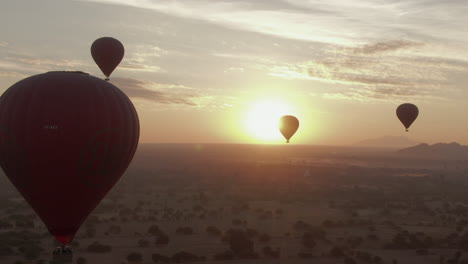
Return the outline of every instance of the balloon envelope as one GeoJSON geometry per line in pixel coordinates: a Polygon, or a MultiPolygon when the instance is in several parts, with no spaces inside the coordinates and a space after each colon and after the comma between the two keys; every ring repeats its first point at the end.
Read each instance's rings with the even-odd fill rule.
{"type": "Polygon", "coordinates": [[[281,117],[280,120],[279,130],[286,139],[286,143],[289,143],[290,138],[293,136],[298,129],[299,125],[299,120],[295,117],[290,115],[286,115],[281,117]]]}
{"type": "Polygon", "coordinates": [[[398,118],[402,123],[406,129],[407,132],[409,130],[408,129],[416,119],[418,117],[419,111],[417,107],[413,104],[409,103],[404,103],[406,104],[401,104],[396,110],[396,114],[398,118]]]}
{"type": "Polygon", "coordinates": [[[124,48],[122,44],[119,40],[109,37],[103,37],[94,41],[91,47],[91,53],[94,60],[106,77],[109,77],[111,74],[119,64],[123,58],[124,54],[124,48]]]}
{"type": "Polygon", "coordinates": [[[49,72],[24,79],[10,87],[0,98],[0,164],[6,175],[35,211],[58,241],[64,244],[70,243],[81,224],[126,170],[136,150],[139,137],[139,123],[137,113],[129,98],[119,89],[110,83],[84,73],[68,72],[49,72]]]}

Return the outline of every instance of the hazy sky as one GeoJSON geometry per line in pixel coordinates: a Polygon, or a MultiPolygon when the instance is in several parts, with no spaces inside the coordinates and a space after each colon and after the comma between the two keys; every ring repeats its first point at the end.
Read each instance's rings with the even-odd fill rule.
{"type": "Polygon", "coordinates": [[[46,0],[2,0],[0,4],[0,86],[1,93],[16,82],[30,75],[56,70],[79,70],[102,77],[89,52],[90,45],[98,37],[111,36],[121,40],[127,50],[124,59],[110,80],[129,95],[137,108],[141,125],[141,142],[220,142],[243,143],[282,143],[283,139],[277,130],[263,137],[258,126],[267,120],[275,120],[282,114],[295,114],[302,123],[292,142],[298,144],[344,144],[385,135],[407,135],[416,140],[432,143],[457,141],[468,145],[467,101],[468,97],[468,36],[465,29],[468,24],[468,2],[461,0],[237,0],[94,0],[87,1],[46,0]],[[396,106],[407,101],[417,104],[421,114],[407,134],[395,116],[396,106]]]}

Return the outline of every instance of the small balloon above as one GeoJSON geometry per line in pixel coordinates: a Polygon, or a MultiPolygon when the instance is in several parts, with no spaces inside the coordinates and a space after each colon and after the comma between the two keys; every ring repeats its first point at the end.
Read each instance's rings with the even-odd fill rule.
{"type": "Polygon", "coordinates": [[[291,115],[285,115],[280,118],[279,127],[279,129],[282,134],[286,139],[286,143],[289,143],[290,138],[295,134],[298,129],[299,125],[299,120],[295,117],[291,115]]]}
{"type": "Polygon", "coordinates": [[[404,128],[405,126],[407,133],[409,128],[416,119],[418,117],[419,111],[417,106],[413,104],[409,103],[404,103],[399,106],[396,110],[396,114],[398,118],[404,126],[404,128]]]}
{"type": "Polygon", "coordinates": [[[107,77],[106,80],[109,80],[109,77],[122,60],[124,55],[124,47],[122,43],[118,40],[111,37],[103,37],[94,41],[91,47],[91,54],[94,60],[105,76],[107,77]]]}

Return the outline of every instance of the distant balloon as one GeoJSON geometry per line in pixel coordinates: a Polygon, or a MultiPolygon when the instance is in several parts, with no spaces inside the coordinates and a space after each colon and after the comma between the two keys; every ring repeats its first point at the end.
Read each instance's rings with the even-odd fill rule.
{"type": "Polygon", "coordinates": [[[402,104],[396,109],[396,113],[398,118],[402,123],[406,129],[408,133],[408,129],[416,119],[418,117],[419,111],[417,107],[413,104],[409,103],[404,103],[406,104],[402,104]]]}
{"type": "Polygon", "coordinates": [[[18,82],[5,91],[0,98],[0,166],[13,184],[35,211],[47,227],[51,234],[61,243],[65,245],[72,241],[75,234],[87,217],[119,179],[128,167],[137,148],[139,137],[139,123],[137,113],[131,101],[120,89],[108,82],[81,72],[50,72],[29,77],[18,82]]]}
{"type": "Polygon", "coordinates": [[[285,115],[287,116],[282,116],[280,119],[279,129],[282,134],[286,139],[286,143],[289,143],[290,138],[293,136],[298,129],[299,125],[299,121],[296,117],[289,115],[285,115]]]}
{"type": "Polygon", "coordinates": [[[94,60],[98,66],[107,78],[105,79],[109,81],[109,77],[122,60],[124,55],[124,47],[120,41],[116,39],[109,37],[103,37],[94,41],[91,47],[91,53],[94,60]]]}

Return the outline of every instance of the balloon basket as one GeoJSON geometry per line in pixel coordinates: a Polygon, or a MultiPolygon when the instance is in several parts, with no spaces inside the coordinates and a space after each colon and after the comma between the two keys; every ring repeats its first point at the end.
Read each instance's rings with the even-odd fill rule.
{"type": "Polygon", "coordinates": [[[72,263],[73,261],[73,253],[70,247],[61,245],[63,246],[61,246],[57,247],[53,252],[53,259],[52,263],[55,264],[68,263],[72,263]]]}
{"type": "Polygon", "coordinates": [[[289,139],[288,141],[287,139],[286,143],[290,143],[289,139]]]}

